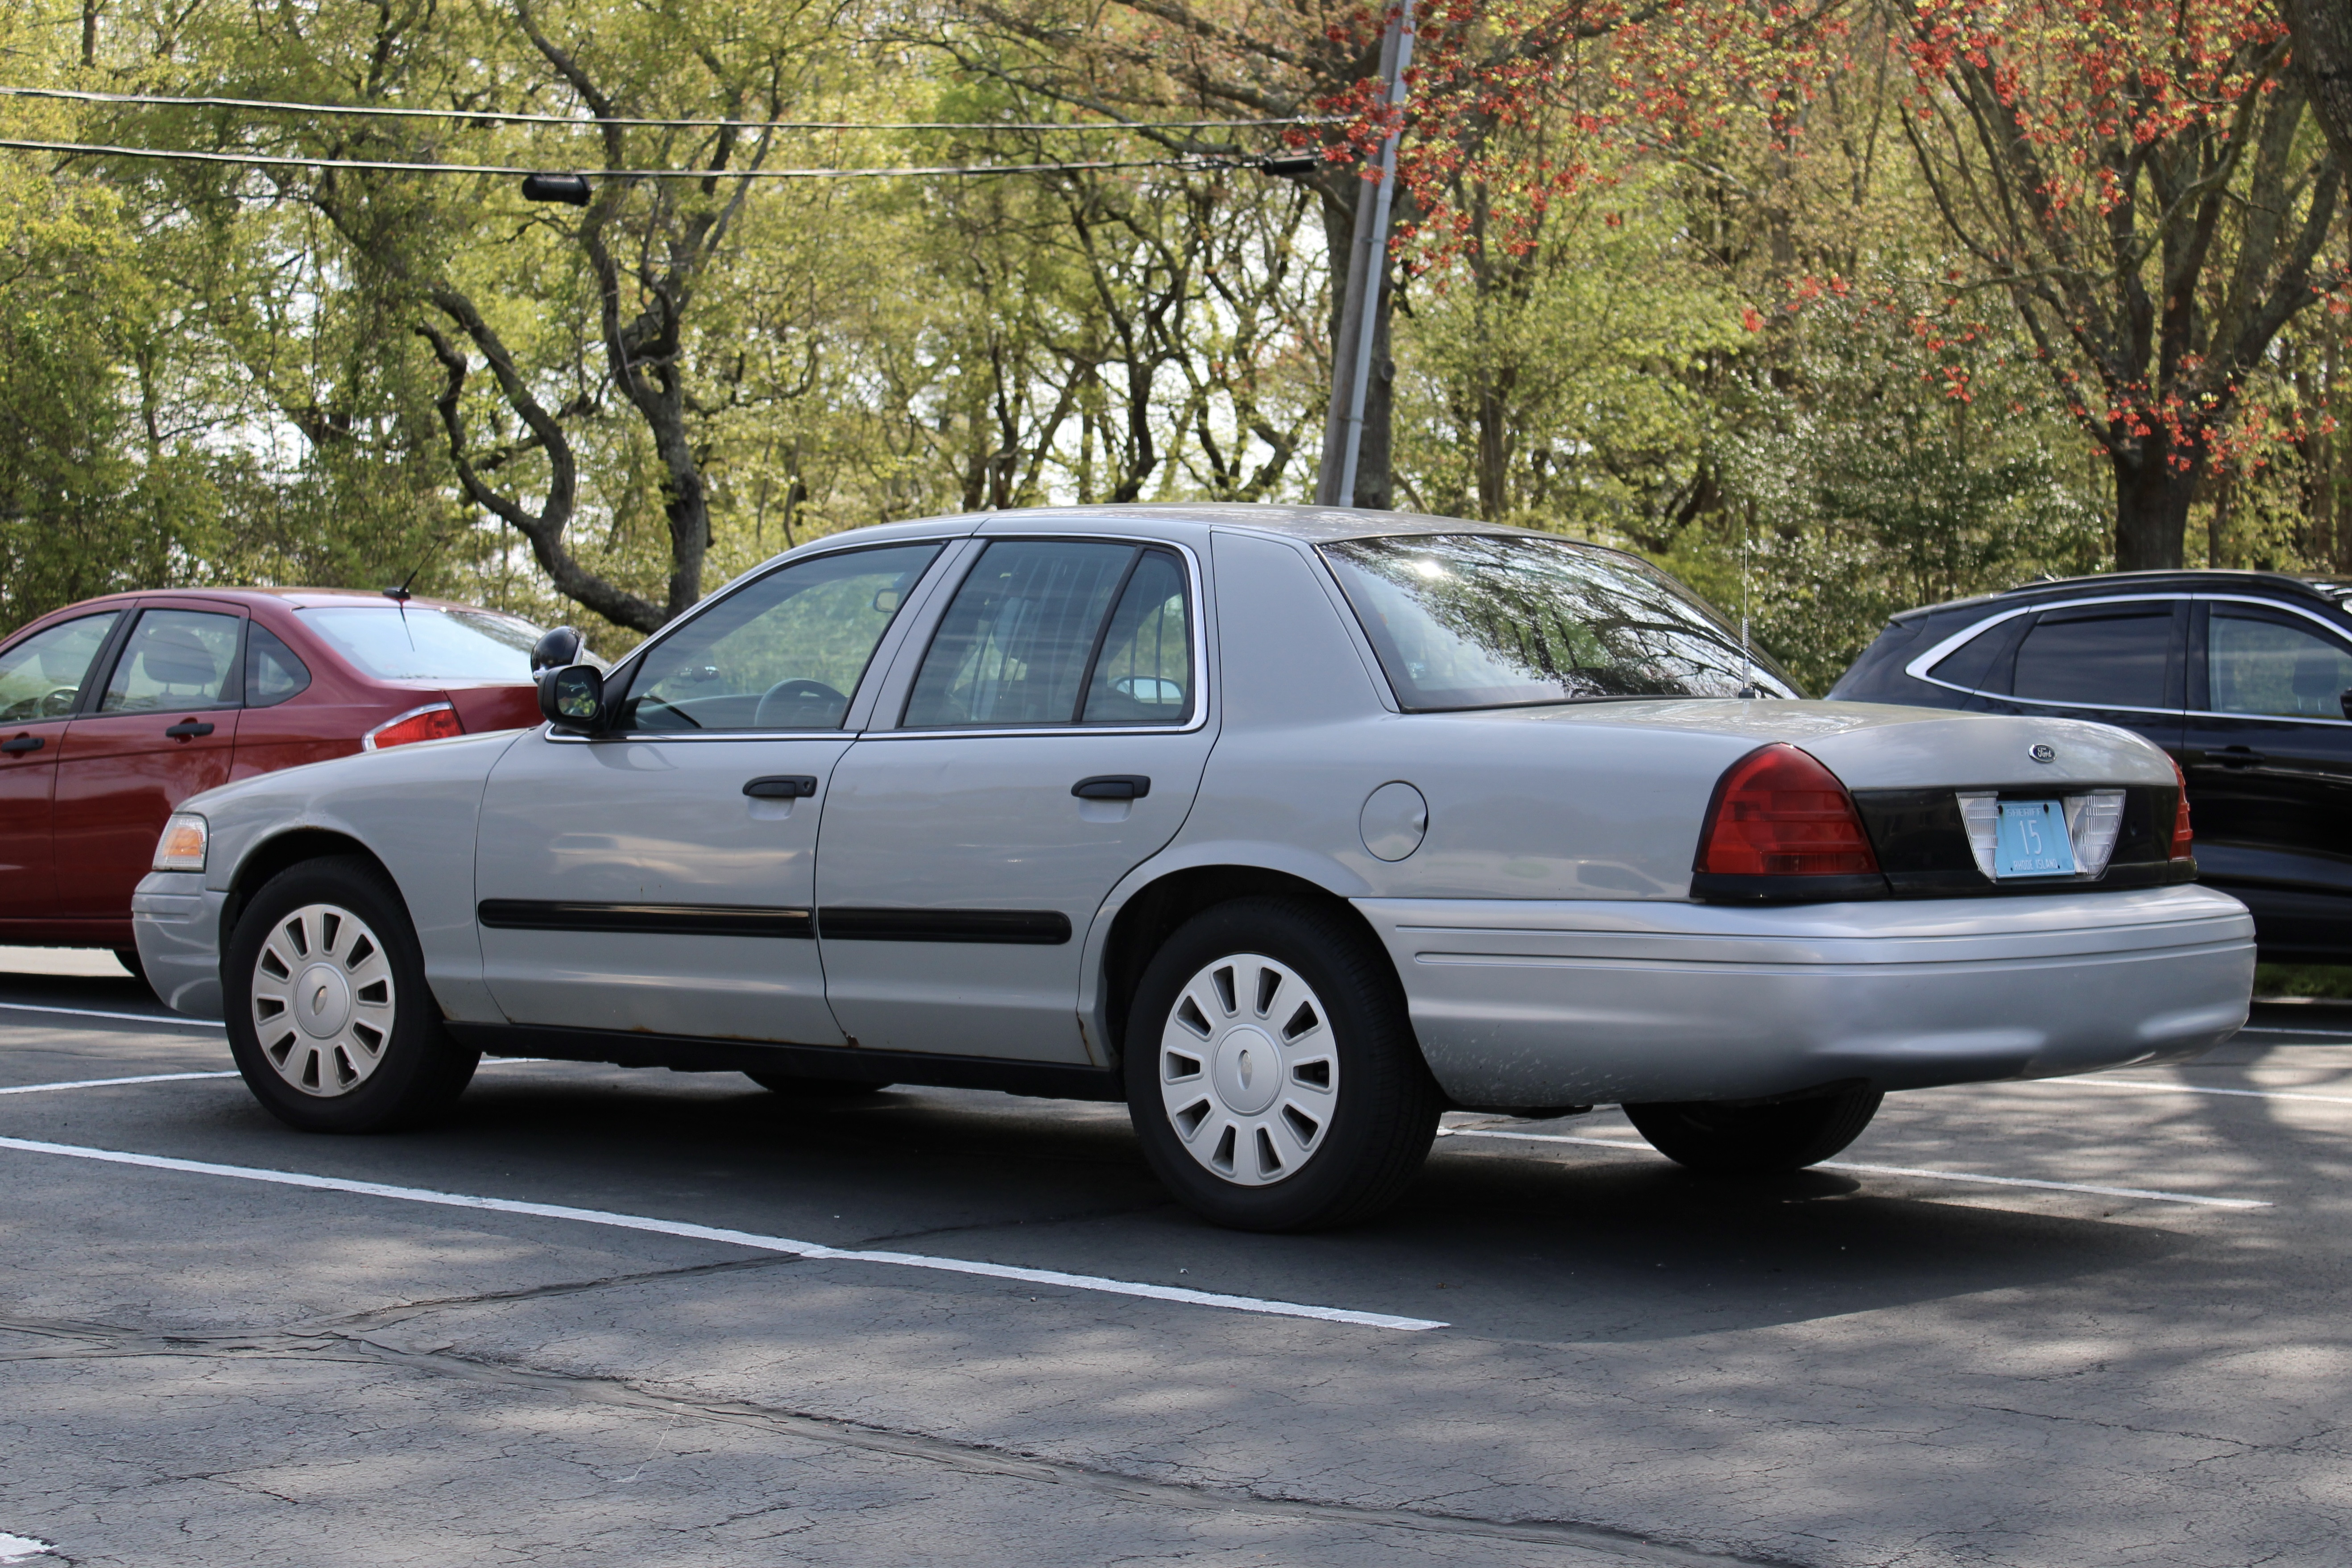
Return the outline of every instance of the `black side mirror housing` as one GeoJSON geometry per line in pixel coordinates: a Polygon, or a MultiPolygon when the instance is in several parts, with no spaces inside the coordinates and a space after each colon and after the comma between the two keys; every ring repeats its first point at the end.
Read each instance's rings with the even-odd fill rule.
{"type": "Polygon", "coordinates": [[[2339,695],[2339,708],[2347,721],[2352,721],[2352,689],[2347,689],[2339,695]]]}
{"type": "Polygon", "coordinates": [[[535,679],[549,671],[581,662],[583,639],[576,627],[562,626],[548,631],[534,645],[530,657],[530,671],[535,679]]]}
{"type": "Polygon", "coordinates": [[[557,729],[591,734],[607,727],[603,673],[592,664],[574,664],[543,673],[538,683],[539,706],[543,716],[557,729]]]}

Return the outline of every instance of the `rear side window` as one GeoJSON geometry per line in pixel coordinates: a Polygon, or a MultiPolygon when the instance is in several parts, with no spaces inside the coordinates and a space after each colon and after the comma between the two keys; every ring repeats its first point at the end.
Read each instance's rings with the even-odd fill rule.
{"type": "Polygon", "coordinates": [[[2175,624],[2172,605],[2161,603],[2043,613],[2018,647],[2012,691],[2016,700],[2094,707],[2164,710],[2175,624]]]}
{"type": "MultiPolygon", "coordinates": [[[[1079,719],[1082,694],[1097,708],[1088,676],[1108,636],[1106,618],[1145,552],[1131,545],[1113,542],[1014,541],[991,542],[957,591],[919,671],[903,720],[907,727],[1022,726],[1073,723],[1079,719]]],[[[1125,718],[1146,706],[1161,710],[1182,704],[1183,692],[1167,689],[1156,665],[1129,671],[1125,691],[1106,684],[1097,710],[1099,718],[1125,718]]],[[[1133,659],[1151,606],[1139,607],[1116,658],[1133,659]]]]}
{"type": "Polygon", "coordinates": [[[170,609],[143,611],[116,662],[100,706],[100,713],[131,712],[214,707],[234,700],[228,691],[236,663],[242,624],[240,616],[170,609]]]}
{"type": "Polygon", "coordinates": [[[68,715],[91,664],[120,618],[119,611],[80,617],[43,630],[0,655],[0,722],[14,723],[68,715]]]}
{"type": "Polygon", "coordinates": [[[301,693],[312,679],[308,668],[281,639],[257,624],[250,625],[247,631],[245,705],[256,708],[273,706],[301,693]]]}
{"type": "Polygon", "coordinates": [[[2208,662],[2212,710],[2223,713],[2287,717],[2343,719],[2342,696],[2352,688],[2352,649],[2320,632],[2215,606],[2210,621],[2208,662]]]}

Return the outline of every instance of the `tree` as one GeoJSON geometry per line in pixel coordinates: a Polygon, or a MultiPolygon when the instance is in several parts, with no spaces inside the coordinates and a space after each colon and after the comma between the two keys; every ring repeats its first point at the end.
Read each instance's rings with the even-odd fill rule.
{"type": "Polygon", "coordinates": [[[2292,36],[2294,62],[2316,119],[2328,138],[2339,163],[2352,169],[2352,7],[2338,0],[2279,0],[2280,13],[2292,36]]]}
{"type": "Polygon", "coordinates": [[[1907,19],[1908,42],[1923,97],[1906,126],[1941,215],[1984,280],[2006,294],[2115,478],[2116,564],[2125,571],[2180,565],[2187,517],[2200,483],[2226,455],[2243,390],[2284,326],[2347,278],[2320,256],[2336,222],[2345,166],[2305,130],[2305,93],[2286,65],[2284,31],[2254,0],[2204,0],[2098,7],[2065,0],[1922,0],[1907,19]]]}

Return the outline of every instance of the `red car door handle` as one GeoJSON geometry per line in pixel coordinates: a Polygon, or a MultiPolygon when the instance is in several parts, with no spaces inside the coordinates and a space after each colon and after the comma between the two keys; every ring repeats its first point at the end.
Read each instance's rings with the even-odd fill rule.
{"type": "Polygon", "coordinates": [[[0,752],[10,753],[23,753],[34,752],[43,748],[45,744],[45,738],[29,735],[18,735],[0,743],[0,752]]]}
{"type": "Polygon", "coordinates": [[[214,732],[215,725],[211,722],[189,718],[170,726],[163,732],[168,737],[182,740],[208,735],[214,732]]]}

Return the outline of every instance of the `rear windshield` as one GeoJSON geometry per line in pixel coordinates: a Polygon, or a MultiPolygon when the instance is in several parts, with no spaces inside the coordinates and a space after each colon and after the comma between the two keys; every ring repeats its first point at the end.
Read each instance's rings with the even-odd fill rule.
{"type": "Polygon", "coordinates": [[[1738,695],[1745,685],[1781,699],[1801,695],[1783,672],[1760,654],[1743,660],[1738,632],[1668,575],[1622,552],[1537,537],[1460,534],[1362,539],[1326,545],[1323,549],[1405,710],[1425,711],[1542,704],[1610,698],[1738,695]]]}
{"type": "Polygon", "coordinates": [[[448,681],[530,681],[530,651],[541,634],[541,628],[517,617],[483,610],[404,607],[388,602],[381,606],[356,605],[303,609],[302,622],[366,673],[380,679],[448,681]]]}

